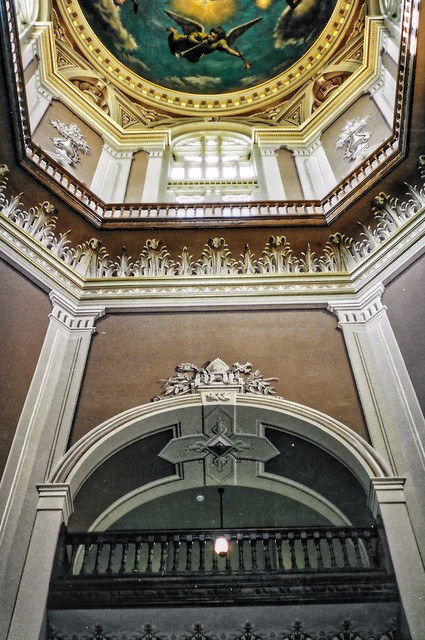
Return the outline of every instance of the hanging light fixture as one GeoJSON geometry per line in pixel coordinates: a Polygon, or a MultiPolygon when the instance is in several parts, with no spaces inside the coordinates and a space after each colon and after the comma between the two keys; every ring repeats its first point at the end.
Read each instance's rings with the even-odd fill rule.
{"type": "MultiPolygon", "coordinates": [[[[225,557],[229,551],[230,546],[229,541],[224,535],[221,535],[215,539],[214,544],[214,552],[221,557],[225,557]]],[[[219,488],[218,490],[220,502],[220,528],[223,529],[223,498],[224,488],[219,488]]]]}

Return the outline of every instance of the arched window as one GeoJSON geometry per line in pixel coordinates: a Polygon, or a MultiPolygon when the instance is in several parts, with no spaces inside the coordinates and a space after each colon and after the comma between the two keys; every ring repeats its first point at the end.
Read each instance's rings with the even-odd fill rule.
{"type": "Polygon", "coordinates": [[[258,189],[256,172],[252,157],[252,143],[246,136],[225,132],[209,132],[183,136],[176,139],[172,146],[172,152],[169,176],[167,187],[168,195],[178,202],[252,201],[258,189]]]}

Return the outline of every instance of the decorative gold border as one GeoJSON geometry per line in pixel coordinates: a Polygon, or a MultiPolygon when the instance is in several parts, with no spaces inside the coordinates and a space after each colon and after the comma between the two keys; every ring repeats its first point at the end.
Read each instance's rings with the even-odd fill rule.
{"type": "Polygon", "coordinates": [[[131,71],[115,58],[92,31],[77,0],[66,0],[55,5],[70,33],[74,36],[74,42],[92,65],[116,86],[128,95],[157,109],[183,115],[229,115],[240,114],[255,109],[261,102],[261,109],[276,101],[282,101],[287,94],[297,89],[317,72],[321,65],[328,60],[342,40],[351,24],[351,19],[363,0],[338,0],[327,26],[311,48],[292,66],[281,74],[261,84],[248,89],[235,92],[214,95],[210,94],[190,94],[165,88],[148,81],[131,71]]]}

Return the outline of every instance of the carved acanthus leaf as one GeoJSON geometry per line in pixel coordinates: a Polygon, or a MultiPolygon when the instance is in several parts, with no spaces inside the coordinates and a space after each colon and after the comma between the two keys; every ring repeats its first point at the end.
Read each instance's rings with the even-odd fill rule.
{"type": "Polygon", "coordinates": [[[85,277],[98,278],[129,278],[158,276],[162,277],[225,276],[265,274],[347,273],[384,242],[413,216],[425,207],[425,156],[421,156],[419,167],[422,183],[419,187],[407,185],[407,198],[403,201],[381,192],[375,197],[372,206],[376,227],[361,225],[360,239],[356,241],[350,236],[338,232],[330,235],[321,255],[317,257],[309,245],[299,258],[295,256],[289,243],[284,236],[270,236],[260,258],[256,258],[247,244],[239,260],[234,259],[226,240],[221,237],[210,238],[203,249],[200,260],[195,261],[186,246],[176,260],[172,259],[168,250],[162,240],[153,238],[146,241],[137,261],[132,261],[125,248],[114,260],[110,260],[107,252],[98,239],[93,238],[72,249],[70,245],[70,230],[63,234],[55,234],[57,219],[56,211],[48,201],[25,210],[20,203],[20,195],[7,198],[6,193],[8,167],[0,164],[0,204],[1,214],[10,220],[68,265],[85,277]]]}

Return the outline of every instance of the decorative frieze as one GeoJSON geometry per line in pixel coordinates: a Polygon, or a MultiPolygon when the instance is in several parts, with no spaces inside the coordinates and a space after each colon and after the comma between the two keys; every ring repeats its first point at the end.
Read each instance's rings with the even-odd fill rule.
{"type": "MultiPolygon", "coordinates": [[[[304,632],[302,623],[297,620],[290,631],[283,631],[283,640],[397,640],[395,625],[390,627],[387,631],[364,635],[357,632],[349,621],[344,621],[341,631],[336,630],[334,634],[324,636],[311,632],[304,632]]],[[[242,627],[243,631],[235,629],[218,635],[207,628],[197,621],[182,639],[187,640],[211,640],[219,636],[221,640],[277,640],[276,633],[256,632],[252,624],[248,621],[242,627]]],[[[129,636],[122,634],[120,636],[112,635],[100,624],[95,625],[93,629],[82,636],[73,635],[71,640],[175,640],[176,636],[156,630],[149,623],[144,626],[144,630],[129,636]]],[[[50,626],[48,633],[48,640],[69,640],[68,636],[62,635],[60,631],[50,626]]]]}
{"type": "Polygon", "coordinates": [[[321,255],[317,256],[308,243],[305,251],[296,257],[285,236],[270,236],[260,257],[256,256],[247,244],[238,258],[234,256],[224,237],[213,237],[208,240],[199,259],[195,260],[187,247],[183,247],[181,254],[173,259],[163,240],[154,238],[147,240],[137,259],[133,259],[124,247],[115,260],[111,258],[99,239],[92,238],[74,247],[70,246],[70,232],[55,234],[57,218],[56,211],[48,201],[27,209],[23,209],[18,196],[5,197],[8,169],[7,165],[0,165],[0,213],[10,220],[66,264],[85,278],[132,278],[164,276],[222,276],[282,274],[348,273],[386,241],[411,218],[425,207],[425,155],[419,158],[422,186],[408,186],[407,198],[400,200],[381,192],[374,198],[373,207],[375,225],[366,226],[360,223],[360,241],[340,232],[330,235],[321,255]]]}

